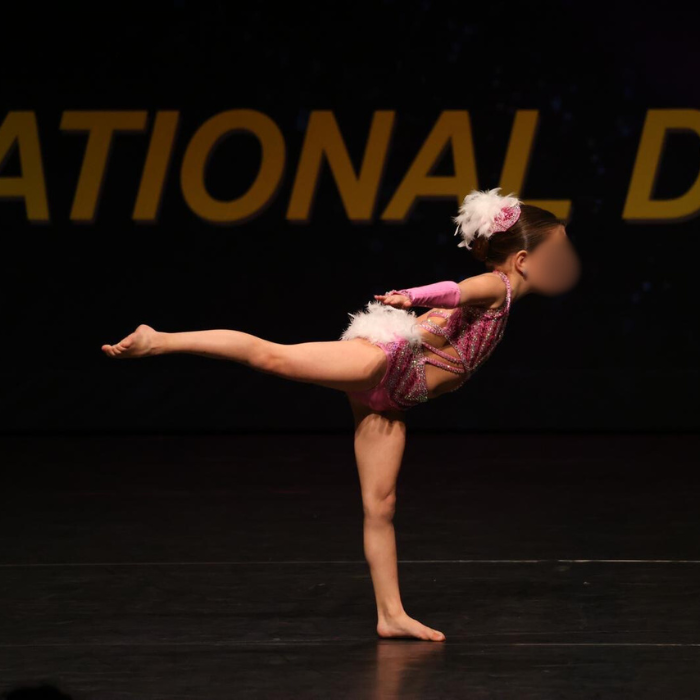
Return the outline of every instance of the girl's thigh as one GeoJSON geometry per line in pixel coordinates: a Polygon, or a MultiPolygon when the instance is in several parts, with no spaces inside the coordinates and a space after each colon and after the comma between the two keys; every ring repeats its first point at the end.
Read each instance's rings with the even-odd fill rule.
{"type": "Polygon", "coordinates": [[[275,358],[271,365],[271,373],[292,380],[308,383],[312,383],[342,391],[364,391],[377,385],[381,380],[387,368],[387,356],[382,348],[363,338],[354,338],[349,340],[303,342],[295,344],[277,344],[274,354],[275,358]]]}
{"type": "Polygon", "coordinates": [[[404,454],[406,438],[406,425],[403,411],[391,410],[376,412],[350,398],[355,423],[354,442],[354,451],[361,484],[362,497],[364,505],[374,511],[378,502],[387,503],[387,499],[394,500],[396,485],[404,454]]]}

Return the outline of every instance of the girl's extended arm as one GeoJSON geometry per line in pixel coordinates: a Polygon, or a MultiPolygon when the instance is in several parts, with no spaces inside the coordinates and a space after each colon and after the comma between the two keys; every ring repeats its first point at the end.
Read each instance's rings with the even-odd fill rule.
{"type": "Polygon", "coordinates": [[[443,281],[423,286],[397,290],[392,290],[385,295],[375,295],[376,299],[388,304],[408,308],[415,306],[447,308],[455,308],[463,304],[484,305],[488,306],[501,297],[503,284],[500,280],[496,280],[494,275],[487,273],[467,278],[458,283],[451,281],[443,281]],[[403,299],[390,300],[392,295],[403,297],[403,299]]]}
{"type": "Polygon", "coordinates": [[[461,302],[461,290],[458,284],[453,281],[442,281],[428,285],[398,290],[391,290],[388,294],[397,294],[408,297],[412,306],[419,306],[449,308],[456,308],[461,302]]]}

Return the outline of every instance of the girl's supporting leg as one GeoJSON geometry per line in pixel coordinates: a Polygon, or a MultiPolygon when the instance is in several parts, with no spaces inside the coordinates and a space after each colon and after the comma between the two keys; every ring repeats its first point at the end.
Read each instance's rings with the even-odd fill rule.
{"type": "Polygon", "coordinates": [[[189,353],[216,359],[236,361],[258,371],[301,382],[312,383],[343,391],[363,391],[374,387],[380,382],[386,369],[386,355],[381,348],[362,338],[289,344],[276,343],[242,331],[223,329],[171,333],[155,331],[152,327],[143,324],[115,345],[104,344],[101,348],[106,355],[113,358],[126,359],[173,353],[189,353]]]}
{"type": "Polygon", "coordinates": [[[369,565],[374,588],[378,615],[377,634],[382,637],[413,637],[433,641],[444,641],[445,637],[443,633],[428,627],[408,616],[402,605],[399,588],[395,532],[393,523],[396,501],[396,485],[405,447],[406,427],[401,411],[375,412],[349,397],[355,421],[354,448],[361,485],[364,516],[364,546],[365,556],[369,565]]]}

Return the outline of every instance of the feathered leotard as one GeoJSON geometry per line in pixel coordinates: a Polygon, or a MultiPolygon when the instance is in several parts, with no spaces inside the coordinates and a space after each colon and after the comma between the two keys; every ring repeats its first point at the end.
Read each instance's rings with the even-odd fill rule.
{"type": "Polygon", "coordinates": [[[351,315],[352,321],[339,339],[346,340],[361,336],[382,348],[387,356],[386,372],[378,385],[369,390],[348,393],[374,410],[382,411],[390,408],[405,410],[429,399],[424,366],[426,362],[451,372],[464,375],[463,381],[451,391],[459,389],[491,354],[503,336],[511,304],[511,287],[508,275],[498,270],[493,270],[506,284],[506,300],[502,306],[494,309],[465,305],[450,310],[432,309],[425,321],[417,324],[414,312],[394,308],[375,301],[367,303],[366,311],[351,315]],[[456,358],[424,341],[419,328],[444,337],[457,353],[456,358]],[[430,320],[430,316],[440,316],[448,320],[442,327],[430,320]],[[424,348],[431,351],[446,361],[424,355],[424,348]]]}

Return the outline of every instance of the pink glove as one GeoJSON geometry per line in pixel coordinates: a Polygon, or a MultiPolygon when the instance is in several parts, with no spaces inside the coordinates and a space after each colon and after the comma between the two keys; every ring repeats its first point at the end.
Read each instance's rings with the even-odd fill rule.
{"type": "Polygon", "coordinates": [[[411,301],[412,306],[438,307],[441,308],[455,308],[460,305],[461,299],[461,291],[459,285],[453,281],[442,281],[428,285],[406,289],[396,290],[391,290],[387,294],[401,294],[407,296],[411,301]]]}

